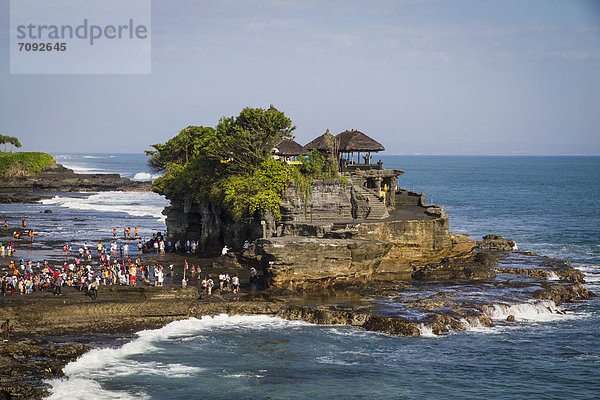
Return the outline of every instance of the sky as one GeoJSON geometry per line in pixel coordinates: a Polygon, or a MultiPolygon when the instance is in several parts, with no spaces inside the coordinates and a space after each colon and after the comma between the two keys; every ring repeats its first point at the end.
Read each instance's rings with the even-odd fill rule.
{"type": "Polygon", "coordinates": [[[222,116],[236,115],[246,106],[267,108],[271,104],[291,118],[296,127],[294,135],[301,145],[329,130],[334,133],[357,128],[385,145],[385,154],[494,155],[600,155],[600,0],[363,0],[209,0],[152,0],[151,73],[137,75],[97,74],[24,75],[10,74],[10,0],[0,0],[0,134],[19,137],[25,151],[104,153],[111,152],[138,153],[167,140],[189,125],[215,126],[222,116]]]}

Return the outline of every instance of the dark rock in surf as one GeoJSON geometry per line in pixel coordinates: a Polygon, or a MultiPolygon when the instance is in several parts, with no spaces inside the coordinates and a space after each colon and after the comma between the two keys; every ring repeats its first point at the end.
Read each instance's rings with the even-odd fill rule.
{"type": "Polygon", "coordinates": [[[483,236],[483,240],[477,242],[477,247],[481,249],[493,250],[510,251],[516,249],[516,244],[513,240],[505,239],[502,236],[490,234],[490,235],[483,236]]]}

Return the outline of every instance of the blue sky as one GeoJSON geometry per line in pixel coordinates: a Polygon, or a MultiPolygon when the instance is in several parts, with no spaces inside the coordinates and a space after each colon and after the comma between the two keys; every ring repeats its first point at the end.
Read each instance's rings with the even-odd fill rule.
{"type": "Polygon", "coordinates": [[[10,75],[9,70],[9,0],[0,0],[0,134],[20,137],[24,150],[59,152],[141,152],[151,144],[163,142],[188,125],[215,125],[221,116],[236,115],[244,106],[265,107],[273,104],[290,116],[297,127],[296,140],[303,145],[328,129],[335,133],[355,127],[383,143],[387,154],[600,154],[600,0],[518,1],[454,0],[339,1],[237,0],[210,1],[156,0],[152,1],[152,73],[148,75],[10,75]]]}

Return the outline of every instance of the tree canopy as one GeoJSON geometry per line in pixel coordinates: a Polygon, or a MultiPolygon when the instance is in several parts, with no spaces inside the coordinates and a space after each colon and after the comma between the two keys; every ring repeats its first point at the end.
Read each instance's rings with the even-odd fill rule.
{"type": "Polygon", "coordinates": [[[307,179],[337,176],[337,170],[317,151],[302,159],[302,168],[288,165],[272,157],[273,148],[284,139],[291,139],[295,127],[286,115],[272,107],[268,109],[246,107],[236,116],[221,118],[216,127],[188,126],[164,144],[156,144],[152,146],[155,150],[146,152],[150,157],[149,164],[154,171],[163,172],[163,176],[154,181],[153,190],[171,199],[191,197],[197,203],[208,200],[225,207],[236,220],[247,222],[257,217],[260,213],[271,212],[278,216],[281,199],[290,180],[301,181],[300,186],[306,187],[307,179]]]}
{"type": "Polygon", "coordinates": [[[10,151],[11,153],[14,147],[21,148],[22,146],[18,138],[10,136],[0,135],[0,145],[4,143],[4,150],[6,153],[6,145],[11,143],[11,147],[10,151]]]}

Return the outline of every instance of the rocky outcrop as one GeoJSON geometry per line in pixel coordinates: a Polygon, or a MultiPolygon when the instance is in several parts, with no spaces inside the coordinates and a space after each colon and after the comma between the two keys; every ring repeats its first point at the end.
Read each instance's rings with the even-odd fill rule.
{"type": "Polygon", "coordinates": [[[533,293],[533,298],[539,299],[552,300],[557,306],[566,302],[571,302],[579,300],[586,300],[596,296],[595,294],[578,283],[566,285],[556,284],[549,284],[545,283],[543,289],[538,290],[533,293]]]}
{"type": "Polygon", "coordinates": [[[210,202],[198,204],[193,202],[189,199],[171,199],[171,205],[165,208],[162,213],[166,215],[167,235],[173,240],[195,240],[199,241],[199,251],[211,255],[219,254],[222,248],[226,243],[229,247],[241,248],[245,240],[253,240],[263,237],[266,231],[274,229],[274,221],[272,216],[264,216],[265,226],[259,221],[248,223],[236,222],[224,209],[210,202]]]}
{"type": "Polygon", "coordinates": [[[386,254],[378,268],[378,272],[412,273],[416,268],[432,262],[437,262],[446,257],[460,258],[470,255],[475,243],[466,236],[449,233],[449,219],[445,216],[438,218],[433,217],[414,219],[395,220],[382,222],[366,222],[357,224],[354,228],[359,232],[352,238],[367,240],[377,240],[393,244],[390,251],[386,254]]]}
{"type": "Polygon", "coordinates": [[[257,253],[260,257],[264,273],[270,286],[292,290],[305,289],[320,289],[325,287],[364,281],[372,277],[375,273],[379,264],[392,245],[385,242],[373,240],[341,239],[329,239],[294,237],[275,237],[277,238],[261,239],[255,243],[257,253]]]}
{"type": "Polygon", "coordinates": [[[416,323],[397,318],[382,316],[366,312],[337,310],[332,306],[317,306],[313,307],[305,306],[289,306],[278,313],[278,316],[291,320],[300,320],[318,324],[325,324],[329,325],[336,324],[353,326],[362,328],[366,330],[406,336],[419,336],[420,332],[416,323]]]}
{"type": "MultiPolygon", "coordinates": [[[[173,240],[198,240],[201,253],[217,254],[225,243],[238,250],[246,240],[258,240],[255,248],[269,286],[283,288],[320,288],[364,280],[381,273],[410,274],[420,267],[450,257],[457,259],[469,257],[476,243],[466,236],[449,233],[449,219],[441,206],[421,206],[415,202],[386,210],[385,191],[378,197],[374,189],[360,183],[365,179],[373,179],[377,188],[382,174],[389,179],[402,171],[393,170],[373,175],[353,173],[350,178],[315,181],[308,192],[290,183],[280,205],[281,220],[277,221],[272,215],[264,215],[250,223],[237,223],[223,208],[209,202],[195,203],[188,199],[171,199],[171,206],[165,209],[168,237],[173,240]]],[[[410,195],[415,201],[423,197],[410,195]]]]}
{"type": "Polygon", "coordinates": [[[507,251],[516,250],[516,243],[512,240],[504,239],[502,236],[489,234],[489,235],[483,236],[483,240],[477,242],[477,247],[481,249],[496,250],[500,250],[507,251]]]}
{"type": "Polygon", "coordinates": [[[3,343],[0,347],[0,367],[2,371],[0,378],[0,399],[19,398],[32,399],[41,398],[47,394],[41,385],[32,385],[31,381],[64,377],[62,369],[67,363],[73,361],[92,348],[81,343],[63,344],[59,345],[45,344],[36,340],[27,339],[22,341],[3,343]],[[9,362],[3,360],[10,360],[9,362]]]}
{"type": "Polygon", "coordinates": [[[43,196],[35,195],[20,193],[16,193],[11,195],[4,194],[0,195],[0,203],[9,204],[28,204],[35,203],[43,199],[50,198],[50,196],[43,196]]]}
{"type": "Polygon", "coordinates": [[[59,164],[55,164],[36,174],[9,179],[3,179],[0,183],[0,192],[10,193],[25,192],[36,192],[51,191],[55,192],[106,191],[151,191],[151,182],[139,182],[120,177],[118,174],[77,174],[59,164]]]}
{"type": "Polygon", "coordinates": [[[455,264],[450,260],[445,260],[441,263],[429,264],[422,268],[412,274],[412,279],[423,281],[466,281],[487,280],[491,280],[495,278],[496,274],[493,270],[483,265],[464,263],[455,264]]]}

